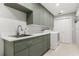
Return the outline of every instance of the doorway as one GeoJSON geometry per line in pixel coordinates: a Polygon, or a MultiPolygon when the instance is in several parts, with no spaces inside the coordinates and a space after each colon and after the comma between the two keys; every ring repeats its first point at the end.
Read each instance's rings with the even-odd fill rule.
{"type": "Polygon", "coordinates": [[[72,19],[68,18],[70,19],[67,18],[65,19],[60,19],[62,20],[59,19],[55,20],[54,23],[54,31],[56,31],[60,33],[60,42],[67,43],[72,43],[72,19]]]}

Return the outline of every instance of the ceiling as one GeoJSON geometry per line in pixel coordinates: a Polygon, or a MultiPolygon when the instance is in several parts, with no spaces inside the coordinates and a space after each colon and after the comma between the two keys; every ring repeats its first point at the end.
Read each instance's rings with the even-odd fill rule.
{"type": "Polygon", "coordinates": [[[78,7],[78,3],[41,3],[44,7],[48,9],[54,16],[57,16],[70,13],[76,12],[78,7]]]}

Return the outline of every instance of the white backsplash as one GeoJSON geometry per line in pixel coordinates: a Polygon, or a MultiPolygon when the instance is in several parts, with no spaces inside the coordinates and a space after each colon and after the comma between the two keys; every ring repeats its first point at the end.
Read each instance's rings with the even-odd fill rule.
{"type": "Polygon", "coordinates": [[[12,35],[16,34],[17,26],[20,25],[21,25],[24,30],[26,26],[26,22],[17,20],[12,19],[0,18],[0,33],[4,35],[12,35]]]}

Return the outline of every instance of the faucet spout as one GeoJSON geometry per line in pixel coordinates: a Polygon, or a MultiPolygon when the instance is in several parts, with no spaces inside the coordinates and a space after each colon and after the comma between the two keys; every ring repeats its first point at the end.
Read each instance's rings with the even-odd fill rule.
{"type": "Polygon", "coordinates": [[[23,30],[21,25],[18,25],[16,34],[19,35],[20,35],[19,29],[19,27],[22,32],[23,30]]]}

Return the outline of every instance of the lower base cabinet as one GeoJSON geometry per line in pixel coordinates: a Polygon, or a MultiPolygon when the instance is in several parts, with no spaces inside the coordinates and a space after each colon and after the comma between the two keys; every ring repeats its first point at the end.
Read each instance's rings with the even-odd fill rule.
{"type": "Polygon", "coordinates": [[[31,38],[21,40],[17,41],[10,42],[6,41],[4,41],[4,43],[5,53],[4,51],[5,56],[39,56],[43,55],[46,51],[48,51],[49,48],[50,50],[50,34],[46,34],[46,35],[39,36],[31,38]]]}
{"type": "Polygon", "coordinates": [[[30,54],[28,55],[33,56],[38,56],[42,54],[44,50],[43,47],[43,43],[39,43],[39,44],[33,46],[29,48],[29,52],[30,54]]]}
{"type": "Polygon", "coordinates": [[[25,49],[17,53],[15,53],[15,56],[28,56],[28,49],[25,49]]]}

